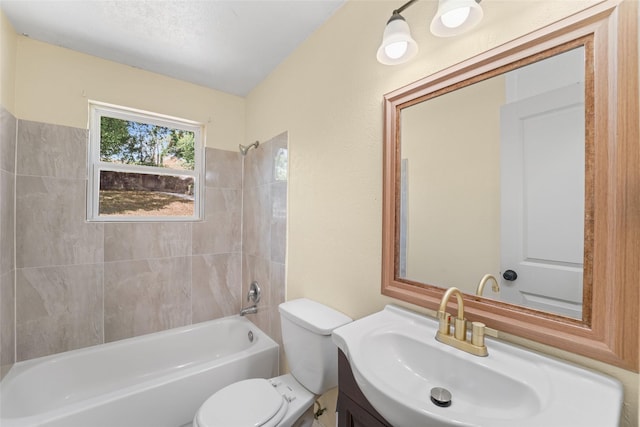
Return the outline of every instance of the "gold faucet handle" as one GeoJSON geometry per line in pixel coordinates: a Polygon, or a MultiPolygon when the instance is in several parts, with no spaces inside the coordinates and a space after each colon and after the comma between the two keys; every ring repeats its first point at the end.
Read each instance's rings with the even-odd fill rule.
{"type": "Polygon", "coordinates": [[[441,334],[448,335],[450,334],[451,315],[445,311],[438,311],[437,315],[439,322],[439,331],[441,334]]]}
{"type": "Polygon", "coordinates": [[[481,322],[472,322],[472,329],[471,340],[472,344],[479,347],[483,347],[484,345],[485,328],[485,324],[481,322]]]}

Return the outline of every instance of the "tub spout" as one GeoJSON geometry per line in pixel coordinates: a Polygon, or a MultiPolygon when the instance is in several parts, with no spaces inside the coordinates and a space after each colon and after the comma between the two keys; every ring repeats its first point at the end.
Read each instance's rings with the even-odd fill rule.
{"type": "Polygon", "coordinates": [[[244,316],[248,314],[254,314],[258,312],[258,308],[257,305],[254,304],[254,305],[248,307],[242,308],[240,312],[240,316],[244,316]]]}

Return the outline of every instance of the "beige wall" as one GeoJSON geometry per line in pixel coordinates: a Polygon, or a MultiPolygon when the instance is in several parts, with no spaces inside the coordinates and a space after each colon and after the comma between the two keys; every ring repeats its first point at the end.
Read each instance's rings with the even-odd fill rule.
{"type": "Polygon", "coordinates": [[[468,35],[451,39],[438,39],[428,34],[427,17],[435,14],[435,3],[418,1],[404,14],[420,47],[418,57],[408,64],[392,67],[377,64],[375,55],[386,21],[397,3],[382,1],[349,1],[247,97],[247,141],[288,130],[290,139],[289,242],[288,297],[308,296],[327,302],[357,318],[377,310],[390,300],[380,295],[381,212],[382,172],[382,98],[385,93],[568,15],[594,3],[585,1],[489,2],[483,5],[487,17],[479,28],[468,35]]]}
{"type": "MultiPolygon", "coordinates": [[[[259,139],[288,129],[290,157],[287,299],[305,296],[330,305],[355,318],[380,310],[385,304],[398,302],[380,295],[381,260],[382,130],[382,100],[383,94],[587,7],[595,2],[579,1],[484,1],[485,19],[477,29],[466,35],[449,39],[437,39],[429,34],[427,21],[435,12],[436,2],[417,2],[404,14],[420,47],[419,55],[410,63],[394,67],[384,66],[376,62],[375,55],[386,21],[399,2],[350,0],[247,97],[247,140],[259,139]]],[[[638,374],[529,342],[524,342],[528,346],[609,373],[625,383],[624,427],[636,427],[638,416],[638,374]]],[[[332,396],[323,399],[324,405],[334,408],[332,396]]]]}
{"type": "Polygon", "coordinates": [[[6,17],[4,13],[0,9],[0,105],[10,112],[14,114],[15,98],[15,82],[16,44],[17,35],[11,24],[6,17]]]}
{"type": "Polygon", "coordinates": [[[237,150],[239,144],[244,144],[245,100],[239,97],[160,75],[44,43],[22,36],[18,36],[15,72],[15,115],[20,119],[79,128],[87,128],[88,118],[88,101],[92,100],[115,104],[197,121],[207,126],[206,139],[207,147],[229,150],[237,150]]]}
{"type": "MultiPolygon", "coordinates": [[[[402,159],[407,159],[407,193],[406,278],[441,286],[454,286],[468,293],[474,294],[478,283],[485,273],[499,275],[500,267],[500,109],[505,102],[505,78],[498,76],[404,109],[401,116],[402,159]]],[[[490,291],[486,291],[485,296],[498,297],[490,291]]]]}

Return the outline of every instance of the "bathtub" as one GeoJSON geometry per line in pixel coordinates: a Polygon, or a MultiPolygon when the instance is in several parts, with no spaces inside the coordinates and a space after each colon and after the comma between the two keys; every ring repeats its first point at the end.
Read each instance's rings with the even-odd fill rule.
{"type": "Polygon", "coordinates": [[[276,376],[278,372],[278,345],[263,332],[244,317],[232,316],[203,323],[16,363],[0,383],[0,426],[6,427],[44,426],[49,427],[179,427],[191,422],[197,409],[211,394],[229,384],[247,378],[276,376]]]}

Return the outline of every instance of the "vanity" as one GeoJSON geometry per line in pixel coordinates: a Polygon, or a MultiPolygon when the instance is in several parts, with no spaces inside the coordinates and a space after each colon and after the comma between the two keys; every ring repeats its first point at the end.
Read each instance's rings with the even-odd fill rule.
{"type": "Polygon", "coordinates": [[[615,427],[619,426],[623,395],[621,383],[613,378],[491,338],[486,338],[487,356],[478,356],[435,339],[440,327],[437,320],[394,305],[389,305],[380,311],[333,330],[332,339],[339,349],[339,376],[338,423],[340,427],[502,427],[581,426],[615,427]]]}
{"type": "Polygon", "coordinates": [[[359,387],[355,379],[349,362],[343,351],[339,349],[338,354],[339,390],[337,405],[338,419],[338,427],[392,427],[378,412],[367,399],[359,387]]]}

